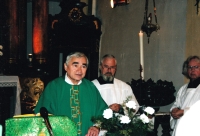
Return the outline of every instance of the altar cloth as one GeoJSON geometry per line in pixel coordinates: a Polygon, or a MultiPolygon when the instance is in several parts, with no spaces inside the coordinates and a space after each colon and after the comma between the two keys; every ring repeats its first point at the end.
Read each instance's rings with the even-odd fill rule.
{"type": "MultiPolygon", "coordinates": [[[[41,117],[36,116],[34,117],[30,116],[32,117],[22,117],[10,118],[6,120],[6,128],[5,135],[8,136],[50,136],[47,129],[43,118],[41,117]]],[[[52,129],[53,132],[55,136],[77,136],[77,129],[75,123],[65,116],[49,116],[49,121],[51,125],[52,129]]]]}

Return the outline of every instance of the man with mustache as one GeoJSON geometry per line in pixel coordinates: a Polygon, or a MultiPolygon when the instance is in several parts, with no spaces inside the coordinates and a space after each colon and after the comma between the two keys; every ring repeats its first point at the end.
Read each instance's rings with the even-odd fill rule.
{"type": "Polygon", "coordinates": [[[114,112],[118,112],[119,113],[123,112],[122,104],[130,95],[132,100],[136,102],[136,108],[135,114],[139,108],[139,105],[136,99],[130,86],[124,82],[120,80],[115,78],[115,74],[117,69],[117,61],[113,55],[107,54],[102,57],[99,68],[100,72],[100,77],[92,81],[95,85],[99,91],[102,97],[107,104],[114,112]]]}

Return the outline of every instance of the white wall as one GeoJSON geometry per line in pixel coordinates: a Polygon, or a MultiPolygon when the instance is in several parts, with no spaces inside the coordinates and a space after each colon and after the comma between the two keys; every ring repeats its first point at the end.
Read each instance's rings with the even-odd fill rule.
{"type": "MultiPolygon", "coordinates": [[[[156,3],[158,24],[160,25],[160,30],[151,34],[150,41],[149,45],[147,42],[148,40],[146,34],[144,34],[144,74],[145,80],[151,79],[155,81],[155,82],[160,79],[163,80],[172,81],[177,91],[184,83],[184,77],[181,73],[182,67],[183,62],[187,56],[185,56],[186,36],[186,18],[187,0],[157,0],[156,3]]],[[[116,77],[126,82],[131,82],[131,79],[139,79],[140,77],[139,67],[140,63],[140,54],[138,33],[139,33],[143,21],[145,5],[145,0],[132,0],[129,5],[125,6],[119,6],[113,9],[110,8],[109,0],[97,0],[97,17],[101,20],[102,24],[102,31],[100,53],[100,57],[107,53],[112,54],[117,58],[118,62],[118,67],[116,77]]],[[[160,111],[165,112],[169,112],[171,105],[160,107],[160,111]]],[[[153,1],[149,1],[149,13],[151,12],[153,14],[153,1]]],[[[152,23],[155,24],[155,18],[154,15],[152,23]]],[[[161,135],[161,132],[158,133],[161,135]]]]}

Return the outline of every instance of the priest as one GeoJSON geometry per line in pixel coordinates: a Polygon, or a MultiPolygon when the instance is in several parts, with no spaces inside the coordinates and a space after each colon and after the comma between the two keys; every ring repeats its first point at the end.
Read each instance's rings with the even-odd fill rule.
{"type": "Polygon", "coordinates": [[[61,115],[68,116],[71,120],[75,122],[77,127],[78,132],[78,136],[98,136],[99,132],[99,128],[94,126],[91,120],[91,116],[97,116],[102,115],[104,109],[109,108],[102,98],[99,92],[92,82],[84,78],[88,67],[88,63],[89,63],[87,58],[84,54],[79,52],[75,52],[68,55],[64,64],[64,68],[66,72],[66,75],[55,79],[48,84],[45,89],[41,96],[35,109],[35,113],[39,113],[41,107],[45,107],[48,111],[50,113],[54,115],[61,115]]]}
{"type": "Polygon", "coordinates": [[[139,107],[139,105],[136,99],[130,86],[126,83],[114,77],[117,69],[117,62],[116,58],[112,55],[111,54],[107,54],[102,57],[99,68],[100,72],[100,76],[96,79],[92,81],[99,91],[102,97],[107,104],[114,112],[123,113],[124,113],[123,107],[122,106],[123,102],[129,98],[134,101],[135,101],[136,105],[135,113],[138,111],[139,107]]]}
{"type": "MultiPolygon", "coordinates": [[[[171,127],[173,130],[172,136],[178,136],[180,135],[176,135],[176,129],[179,125],[179,123],[182,118],[186,113],[186,112],[190,110],[191,106],[197,102],[200,98],[200,58],[199,56],[189,56],[185,62],[184,61],[182,72],[190,81],[190,82],[186,84],[181,87],[177,94],[176,99],[170,110],[171,112],[171,117],[170,121],[171,127]]],[[[199,135],[198,133],[197,135],[199,135]]]]}

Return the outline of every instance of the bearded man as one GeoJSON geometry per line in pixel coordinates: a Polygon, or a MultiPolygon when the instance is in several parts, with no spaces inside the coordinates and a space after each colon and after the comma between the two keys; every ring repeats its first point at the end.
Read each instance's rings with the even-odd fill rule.
{"type": "Polygon", "coordinates": [[[102,57],[101,62],[99,67],[100,73],[100,77],[92,81],[99,91],[102,97],[109,107],[115,112],[121,113],[123,110],[122,106],[121,106],[125,100],[127,100],[128,97],[131,97],[131,100],[135,101],[136,105],[136,109],[135,114],[139,108],[139,105],[136,99],[130,86],[126,83],[120,80],[115,78],[115,74],[117,69],[117,62],[116,58],[113,55],[107,54],[102,57]]]}

